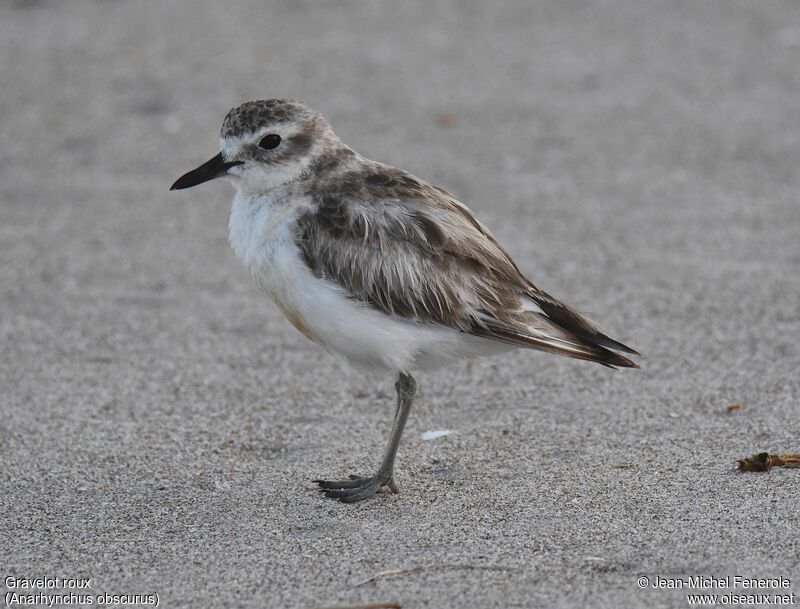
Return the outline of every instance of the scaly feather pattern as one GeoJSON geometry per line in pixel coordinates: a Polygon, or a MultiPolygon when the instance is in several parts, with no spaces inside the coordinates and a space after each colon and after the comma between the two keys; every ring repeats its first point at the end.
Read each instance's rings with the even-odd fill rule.
{"type": "Polygon", "coordinates": [[[638,367],[633,361],[613,351],[637,352],[604,334],[586,318],[529,282],[487,229],[454,196],[399,169],[364,159],[355,154],[339,155],[348,159],[348,169],[331,171],[327,180],[316,166],[317,178],[311,209],[297,221],[297,243],[309,268],[317,277],[337,283],[351,298],[367,303],[382,312],[424,324],[435,324],[484,338],[588,360],[614,367],[638,367]]]}

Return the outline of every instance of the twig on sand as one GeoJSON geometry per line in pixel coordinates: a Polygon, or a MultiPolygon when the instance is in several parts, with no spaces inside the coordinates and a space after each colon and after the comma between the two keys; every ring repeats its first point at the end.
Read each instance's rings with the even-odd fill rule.
{"type": "Polygon", "coordinates": [[[519,569],[511,567],[463,564],[428,564],[411,567],[397,568],[382,571],[364,580],[355,583],[354,586],[360,586],[382,577],[392,577],[400,575],[428,570],[457,569],[480,570],[509,571],[519,571],[519,569]]]}
{"type": "Polygon", "coordinates": [[[761,452],[750,457],[746,457],[738,460],[738,468],[742,471],[767,471],[774,467],[800,468],[800,454],[773,454],[766,452],[761,452]]]}
{"type": "Polygon", "coordinates": [[[363,604],[355,604],[341,605],[313,608],[316,609],[401,609],[399,602],[393,601],[385,602],[363,604]]]}

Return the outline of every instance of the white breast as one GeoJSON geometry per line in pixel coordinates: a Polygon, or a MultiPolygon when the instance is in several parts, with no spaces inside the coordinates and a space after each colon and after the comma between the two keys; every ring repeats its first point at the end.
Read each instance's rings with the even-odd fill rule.
{"type": "Polygon", "coordinates": [[[510,348],[442,327],[415,323],[398,317],[389,316],[348,297],[342,289],[332,282],[315,277],[303,260],[296,242],[295,226],[298,217],[309,208],[303,202],[289,197],[286,193],[273,191],[269,194],[253,197],[237,193],[234,199],[229,225],[229,240],[236,254],[248,269],[263,292],[270,296],[297,329],[330,352],[343,357],[354,367],[367,369],[412,370],[419,366],[435,367],[461,357],[494,353],[510,348]]]}

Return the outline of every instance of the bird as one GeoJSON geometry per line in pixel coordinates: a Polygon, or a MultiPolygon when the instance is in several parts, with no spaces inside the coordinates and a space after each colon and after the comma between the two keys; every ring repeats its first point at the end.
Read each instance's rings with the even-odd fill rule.
{"type": "Polygon", "coordinates": [[[350,504],[380,492],[398,493],[394,467],[401,437],[417,393],[416,374],[464,359],[492,355],[520,348],[533,349],[598,363],[609,368],[639,368],[627,355],[638,356],[639,352],[612,338],[578,312],[530,282],[485,225],[456,196],[399,168],[367,159],[345,144],[320,113],[291,98],[249,101],[229,110],[222,123],[219,154],[176,180],[170,190],[187,189],[217,178],[227,178],[235,189],[228,226],[230,245],[259,288],[303,335],[354,368],[395,374],[396,405],[389,441],[374,475],[353,475],[341,480],[313,480],[324,495],[350,504]]]}

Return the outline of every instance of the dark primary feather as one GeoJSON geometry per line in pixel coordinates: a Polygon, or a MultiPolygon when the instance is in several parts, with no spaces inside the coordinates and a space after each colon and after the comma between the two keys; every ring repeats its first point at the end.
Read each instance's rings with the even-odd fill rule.
{"type": "Polygon", "coordinates": [[[365,161],[360,167],[348,172],[331,172],[337,177],[318,180],[315,209],[298,220],[298,243],[308,266],[318,276],[338,283],[350,296],[384,312],[421,322],[438,324],[490,339],[593,361],[612,367],[639,367],[614,350],[637,354],[634,350],[604,334],[580,314],[530,283],[486,228],[454,196],[399,169],[365,161]],[[535,311],[536,306],[525,306],[525,302],[538,304],[544,314],[535,311]]]}

